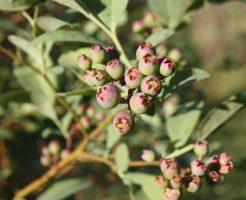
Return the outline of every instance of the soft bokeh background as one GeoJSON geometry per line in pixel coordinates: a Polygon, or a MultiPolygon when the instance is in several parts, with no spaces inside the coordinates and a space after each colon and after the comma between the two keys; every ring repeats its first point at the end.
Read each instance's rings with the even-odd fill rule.
{"type": "MultiPolygon", "coordinates": [[[[210,78],[197,84],[193,88],[193,97],[202,95],[206,102],[206,108],[205,110],[217,105],[230,96],[238,92],[246,90],[246,8],[246,4],[239,1],[230,1],[219,4],[207,4],[200,9],[194,12],[191,23],[169,39],[166,43],[167,46],[180,48],[190,66],[200,67],[206,70],[211,74],[210,78]]],[[[9,199],[17,187],[18,188],[24,185],[45,171],[39,164],[39,152],[37,142],[41,131],[35,127],[38,122],[38,118],[34,123],[32,118],[22,119],[15,116],[15,108],[8,106],[9,111],[3,115],[0,108],[0,119],[1,127],[10,127],[16,139],[12,140],[0,139],[0,198],[9,199]]],[[[220,149],[231,153],[236,166],[235,170],[227,176],[225,182],[214,186],[205,186],[199,193],[190,195],[186,194],[184,199],[190,200],[194,199],[239,200],[246,200],[246,136],[246,109],[242,110],[209,138],[209,141],[220,149]]],[[[83,199],[127,199],[125,190],[120,189],[121,183],[112,184],[107,180],[109,187],[105,188],[101,187],[104,183],[104,178],[97,178],[98,183],[96,188],[90,189],[83,199]],[[88,194],[94,192],[93,196],[88,194]]],[[[20,27],[19,33],[24,31],[27,26],[24,19],[20,13],[6,13],[0,12],[0,40],[3,44],[13,48],[6,40],[6,36],[16,28],[15,23],[20,27]]],[[[0,97],[7,92],[21,87],[12,75],[11,61],[0,53],[0,97]]],[[[132,1],[129,7],[130,14],[134,20],[142,17],[145,7],[142,1],[132,1]],[[135,9],[137,5],[139,9],[135,9]]],[[[93,169],[94,175],[105,173],[112,179],[113,175],[99,165],[93,165],[93,169]]],[[[62,8],[57,6],[55,10],[56,15],[62,15],[62,8]]],[[[46,7],[47,11],[52,13],[55,6],[51,5],[46,7]]],[[[44,127],[47,121],[41,120],[44,127]]],[[[123,41],[125,32],[121,34],[123,41]]],[[[81,199],[78,194],[76,199],[81,199]]]]}

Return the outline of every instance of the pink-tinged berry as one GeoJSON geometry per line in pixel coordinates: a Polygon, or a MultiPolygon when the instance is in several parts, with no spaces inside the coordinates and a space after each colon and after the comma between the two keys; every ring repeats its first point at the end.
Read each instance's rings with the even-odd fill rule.
{"type": "Polygon", "coordinates": [[[178,162],[174,159],[170,158],[171,159],[164,159],[162,160],[160,165],[161,169],[161,170],[163,173],[166,179],[167,178],[169,180],[173,178],[178,175],[179,175],[179,166],[178,162]]]}
{"type": "Polygon", "coordinates": [[[124,134],[125,134],[131,130],[133,126],[133,120],[132,116],[129,111],[123,110],[125,111],[122,111],[116,114],[113,120],[113,126],[119,133],[124,134]]]}
{"type": "Polygon", "coordinates": [[[211,184],[215,184],[224,180],[224,176],[217,171],[211,171],[206,174],[206,178],[207,182],[211,184]]]}
{"type": "Polygon", "coordinates": [[[130,107],[133,112],[137,114],[141,114],[146,112],[149,107],[151,103],[152,98],[148,95],[143,93],[137,93],[133,95],[130,100],[130,107]]]}
{"type": "Polygon", "coordinates": [[[208,152],[208,142],[204,140],[200,140],[202,141],[197,141],[194,148],[194,151],[197,156],[201,157],[205,156],[208,152]]]}
{"type": "Polygon", "coordinates": [[[99,44],[95,44],[93,45],[92,45],[90,53],[91,53],[91,57],[94,63],[103,63],[105,61],[106,57],[106,52],[104,48],[100,45],[99,44]]]}
{"type": "Polygon", "coordinates": [[[228,161],[226,164],[222,165],[221,166],[219,170],[220,173],[223,174],[227,174],[232,170],[234,166],[232,161],[228,161]]]}
{"type": "Polygon", "coordinates": [[[50,142],[48,146],[48,147],[50,154],[54,155],[58,155],[61,149],[59,142],[56,140],[54,140],[50,142]]]}
{"type": "Polygon", "coordinates": [[[181,186],[182,182],[182,178],[179,176],[175,176],[170,180],[170,184],[173,189],[179,189],[181,186]]]}
{"type": "Polygon", "coordinates": [[[92,105],[88,105],[86,109],[86,115],[90,118],[92,118],[95,114],[96,111],[94,106],[92,105]]]}
{"type": "Polygon", "coordinates": [[[164,190],[164,199],[167,200],[177,200],[179,199],[181,194],[179,189],[175,189],[167,188],[164,190]]]}
{"type": "Polygon", "coordinates": [[[151,26],[156,23],[154,22],[156,21],[155,18],[155,16],[153,12],[147,12],[144,16],[143,21],[145,26],[151,26]]]}
{"type": "Polygon", "coordinates": [[[82,54],[77,57],[77,62],[79,66],[82,70],[86,70],[91,68],[92,64],[92,62],[91,58],[90,58],[84,54],[82,54]]]}
{"type": "Polygon", "coordinates": [[[104,84],[105,82],[106,84],[107,78],[107,73],[103,70],[97,69],[93,69],[92,71],[91,69],[92,75],[91,81],[92,81],[94,86],[100,86],[104,84]]]}
{"type": "Polygon", "coordinates": [[[151,55],[146,55],[146,56],[140,59],[138,64],[139,70],[140,70],[142,74],[147,75],[151,75],[153,74],[158,70],[157,59],[155,56],[151,55]]]}
{"type": "Polygon", "coordinates": [[[224,165],[228,163],[230,160],[231,162],[231,157],[228,153],[224,152],[220,154],[219,157],[219,161],[220,165],[224,165]]]}
{"type": "Polygon", "coordinates": [[[135,33],[142,32],[140,31],[144,30],[144,25],[142,20],[137,20],[133,22],[132,27],[132,31],[135,33]]]}
{"type": "Polygon", "coordinates": [[[191,162],[191,172],[192,174],[197,176],[201,176],[205,175],[207,168],[206,166],[202,161],[198,160],[193,160],[195,161],[191,162]]]}
{"type": "Polygon", "coordinates": [[[88,116],[82,116],[81,118],[81,122],[84,128],[88,129],[89,127],[90,129],[91,122],[88,116]]]}
{"type": "Polygon", "coordinates": [[[180,61],[180,60],[182,56],[181,51],[179,49],[175,48],[173,49],[171,49],[168,54],[168,58],[169,57],[175,61],[176,62],[180,61]]]}
{"type": "Polygon", "coordinates": [[[164,56],[162,59],[162,61],[160,67],[160,74],[166,77],[167,76],[169,76],[174,72],[176,67],[174,62],[171,58],[164,56]]]}
{"type": "Polygon", "coordinates": [[[46,167],[50,165],[51,163],[50,158],[51,157],[47,156],[43,155],[45,156],[41,156],[40,161],[42,165],[46,167]]]}
{"type": "Polygon", "coordinates": [[[107,46],[105,49],[107,54],[107,60],[119,59],[120,56],[119,53],[114,46],[110,45],[111,46],[107,46]]]}
{"type": "Polygon", "coordinates": [[[168,180],[162,175],[160,175],[156,177],[155,182],[155,183],[161,187],[162,188],[166,188],[168,185],[168,180]]]}
{"type": "Polygon", "coordinates": [[[120,98],[120,94],[119,91],[116,86],[112,83],[108,83],[100,87],[97,92],[96,98],[99,105],[104,108],[108,108],[107,109],[115,107],[119,102],[120,98]]]}
{"type": "Polygon", "coordinates": [[[41,151],[43,155],[47,156],[48,155],[50,154],[48,147],[44,146],[46,147],[42,147],[41,151]]]}
{"type": "Polygon", "coordinates": [[[92,70],[86,70],[83,74],[83,79],[87,85],[88,84],[90,86],[96,86],[94,85],[94,81],[93,74],[94,74],[92,70]]]}
{"type": "Polygon", "coordinates": [[[150,76],[147,76],[142,80],[141,85],[141,91],[146,94],[148,94],[152,96],[154,96],[158,94],[160,92],[161,88],[161,83],[160,79],[153,75],[148,75],[150,76]]]}
{"type": "Polygon", "coordinates": [[[135,67],[133,67],[131,68],[126,71],[124,76],[126,84],[129,88],[133,89],[139,87],[139,86],[141,82],[143,77],[139,69],[135,67]]]}
{"type": "Polygon", "coordinates": [[[191,193],[195,193],[196,192],[200,189],[201,185],[201,181],[200,177],[196,176],[192,176],[189,181],[188,181],[186,190],[191,193]]]}
{"type": "Polygon", "coordinates": [[[154,55],[155,53],[155,51],[153,45],[149,42],[144,42],[142,43],[141,43],[137,49],[136,54],[137,59],[139,60],[145,56],[148,55],[154,55]]]}
{"type": "Polygon", "coordinates": [[[106,68],[107,73],[114,79],[117,80],[121,78],[122,77],[123,77],[125,69],[124,65],[119,61],[121,60],[116,59],[112,59],[114,60],[111,60],[107,63],[106,68]]]}
{"type": "Polygon", "coordinates": [[[62,159],[66,158],[69,154],[69,151],[66,149],[62,150],[62,151],[60,155],[61,159],[62,159]]]}
{"type": "Polygon", "coordinates": [[[143,150],[141,155],[141,159],[147,162],[151,162],[154,161],[155,157],[155,153],[151,150],[146,149],[144,150],[143,150]]]}

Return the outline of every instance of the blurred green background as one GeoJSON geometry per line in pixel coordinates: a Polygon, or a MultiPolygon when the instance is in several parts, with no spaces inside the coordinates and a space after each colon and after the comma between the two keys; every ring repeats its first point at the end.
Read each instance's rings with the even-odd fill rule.
{"type": "MultiPolygon", "coordinates": [[[[196,67],[200,67],[208,71],[212,75],[209,79],[199,82],[192,87],[192,92],[187,92],[192,97],[197,97],[202,96],[205,100],[206,105],[205,112],[215,106],[235,93],[246,90],[246,4],[240,1],[226,1],[228,2],[211,4],[206,3],[203,7],[194,12],[190,24],[176,33],[171,38],[166,41],[166,45],[171,48],[174,47],[180,49],[189,66],[196,67]]],[[[40,166],[39,159],[39,145],[40,129],[50,122],[43,119],[29,117],[23,118],[19,116],[17,111],[19,107],[15,105],[10,101],[7,102],[3,100],[16,95],[13,91],[17,90],[23,99],[17,101],[28,101],[29,97],[25,95],[19,84],[13,75],[13,70],[10,59],[0,53],[0,98],[2,105],[0,105],[0,125],[1,123],[0,136],[0,198],[5,199],[10,199],[16,189],[24,185],[43,173],[46,170],[40,166]],[[10,128],[11,133],[7,132],[10,128]]],[[[230,152],[235,163],[235,170],[226,177],[224,182],[214,186],[204,186],[201,191],[193,195],[184,194],[184,199],[191,200],[195,199],[204,200],[208,199],[225,200],[246,200],[246,194],[246,109],[241,111],[209,138],[209,141],[216,147],[225,151],[230,152]]],[[[74,199],[97,199],[106,200],[128,199],[127,195],[120,181],[114,182],[109,181],[117,178],[100,165],[94,164],[93,169],[94,177],[104,173],[111,178],[100,177],[94,178],[97,182],[92,189],[89,189],[87,194],[82,197],[78,194],[74,199]],[[103,187],[105,180],[107,187],[103,187]]],[[[29,30],[25,20],[21,14],[16,12],[0,12],[0,42],[12,49],[15,48],[8,42],[6,37],[11,33],[15,31],[25,35],[25,30],[29,30]]],[[[140,0],[131,1],[128,9],[130,22],[142,17],[146,8],[145,3],[140,0]]],[[[63,12],[62,7],[47,3],[42,12],[62,16],[63,12]]],[[[122,41],[128,40],[124,37],[131,28],[131,23],[120,30],[122,31],[120,35],[122,41]]],[[[67,18],[72,21],[80,21],[85,19],[76,18],[76,15],[70,16],[67,13],[67,18]]],[[[84,174],[86,176],[86,168],[84,174]]]]}

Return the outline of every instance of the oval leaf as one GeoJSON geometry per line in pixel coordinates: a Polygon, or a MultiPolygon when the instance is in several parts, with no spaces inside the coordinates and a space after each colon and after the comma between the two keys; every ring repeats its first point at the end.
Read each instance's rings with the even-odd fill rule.
{"type": "Polygon", "coordinates": [[[122,144],[118,146],[115,152],[115,159],[118,171],[122,172],[126,172],[128,168],[129,157],[129,153],[128,148],[126,144],[122,144]]]}

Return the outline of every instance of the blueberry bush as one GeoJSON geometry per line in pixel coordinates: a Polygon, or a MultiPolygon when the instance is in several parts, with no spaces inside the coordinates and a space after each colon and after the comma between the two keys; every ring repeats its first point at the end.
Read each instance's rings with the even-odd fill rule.
{"type": "Polygon", "coordinates": [[[3,194],[2,198],[18,200],[25,199],[51,200],[68,199],[93,199],[172,200],[185,199],[189,193],[195,193],[199,196],[200,189],[207,185],[215,186],[227,180],[227,174],[233,173],[235,164],[229,153],[224,151],[208,142],[208,137],[245,106],[245,92],[237,93],[213,108],[206,107],[206,99],[196,93],[194,85],[210,76],[208,72],[197,66],[192,67],[180,48],[166,45],[167,41],[190,24],[194,13],[207,4],[220,3],[225,1],[201,0],[158,0],[140,1],[118,0],[70,0],[30,1],[20,0],[6,1],[0,0],[0,10],[4,20],[0,21],[3,26],[0,50],[4,63],[8,63],[11,69],[6,77],[4,87],[0,88],[4,92],[0,96],[0,138],[2,143],[0,173],[0,182],[9,179],[7,186],[0,190],[3,194]],[[10,164],[7,146],[14,144],[17,157],[10,164]],[[23,133],[30,142],[21,145],[26,148],[25,155],[18,153],[18,140],[23,142],[23,133]],[[21,157],[25,158],[20,162],[21,157]]]}

